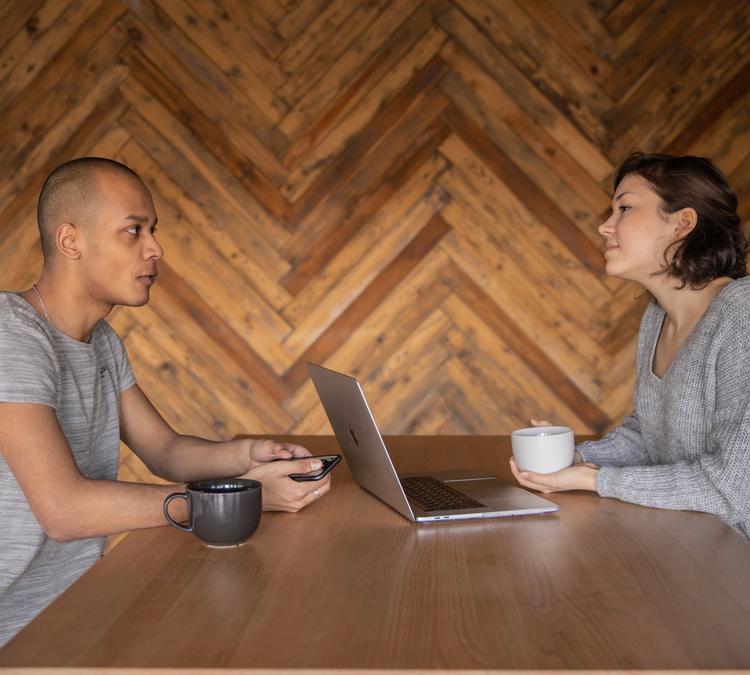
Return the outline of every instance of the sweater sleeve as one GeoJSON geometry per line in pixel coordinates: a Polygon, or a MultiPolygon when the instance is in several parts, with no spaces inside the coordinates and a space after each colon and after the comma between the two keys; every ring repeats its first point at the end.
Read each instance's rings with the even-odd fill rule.
{"type": "Polygon", "coordinates": [[[640,423],[634,411],[630,416],[626,417],[621,425],[605,436],[595,441],[588,441],[580,444],[576,447],[585,462],[591,462],[600,466],[631,466],[648,464],[649,460],[644,447],[640,429],[640,423]]]}
{"type": "Polygon", "coordinates": [[[681,460],[672,464],[662,465],[621,467],[605,466],[599,470],[596,487],[599,494],[642,505],[671,509],[701,511],[717,515],[731,525],[750,519],[750,387],[746,386],[750,378],[750,330],[743,326],[726,337],[717,357],[716,366],[715,406],[705,452],[691,461],[681,460]]]}

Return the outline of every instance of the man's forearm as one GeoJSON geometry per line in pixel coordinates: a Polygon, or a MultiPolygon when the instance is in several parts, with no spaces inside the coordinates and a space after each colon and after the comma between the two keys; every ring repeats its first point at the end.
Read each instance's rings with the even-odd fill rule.
{"type": "MultiPolygon", "coordinates": [[[[64,541],[110,535],[132,530],[160,526],[166,524],[163,512],[163,502],[170,493],[183,490],[183,485],[156,485],[103,480],[92,480],[81,477],[75,486],[64,495],[65,501],[54,513],[46,514],[45,526],[48,536],[57,541],[64,541]]],[[[179,522],[186,520],[188,516],[186,501],[176,499],[170,506],[170,515],[179,522]]]]}
{"type": "Polygon", "coordinates": [[[178,482],[186,482],[203,479],[239,476],[247,472],[252,467],[248,440],[238,440],[217,442],[191,436],[175,435],[166,444],[159,456],[159,465],[149,467],[155,474],[167,480],[178,482]]]}

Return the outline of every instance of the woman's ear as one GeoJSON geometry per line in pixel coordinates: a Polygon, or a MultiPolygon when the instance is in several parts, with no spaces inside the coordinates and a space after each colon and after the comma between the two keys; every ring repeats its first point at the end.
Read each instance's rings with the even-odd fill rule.
{"type": "Polygon", "coordinates": [[[678,211],[672,215],[676,218],[675,229],[675,240],[683,239],[694,229],[697,224],[698,218],[696,210],[691,207],[687,207],[678,211]]]}

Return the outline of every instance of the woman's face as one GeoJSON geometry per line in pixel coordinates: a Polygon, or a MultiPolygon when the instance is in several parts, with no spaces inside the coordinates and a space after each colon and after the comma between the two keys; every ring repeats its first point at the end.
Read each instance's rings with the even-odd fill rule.
{"type": "Polygon", "coordinates": [[[665,263],[664,254],[666,249],[674,240],[678,229],[678,214],[663,214],[659,207],[662,200],[644,178],[634,173],[624,177],[616,189],[612,204],[612,215],[597,229],[605,239],[605,270],[607,274],[647,285],[653,274],[663,269],[665,263]]]}

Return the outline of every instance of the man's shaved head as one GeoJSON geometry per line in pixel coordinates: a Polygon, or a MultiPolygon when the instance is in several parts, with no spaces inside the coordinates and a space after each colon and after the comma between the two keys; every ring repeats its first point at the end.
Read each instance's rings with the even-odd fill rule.
{"type": "Polygon", "coordinates": [[[106,174],[116,174],[142,183],[140,177],[133,171],[122,163],[107,158],[91,157],[84,157],[69,161],[56,168],[45,181],[39,198],[37,214],[43,255],[46,263],[52,259],[55,253],[55,235],[59,225],[66,222],[85,227],[93,220],[100,202],[100,177],[106,174]]]}

